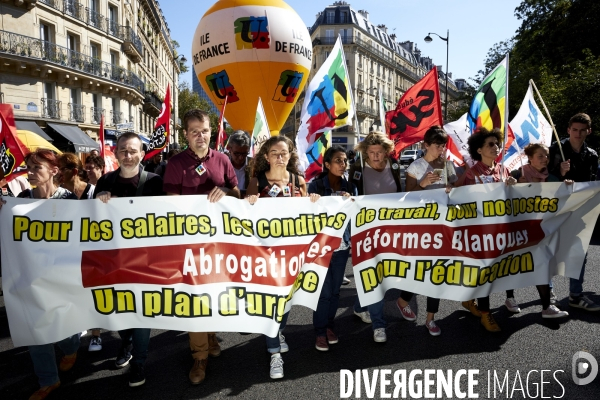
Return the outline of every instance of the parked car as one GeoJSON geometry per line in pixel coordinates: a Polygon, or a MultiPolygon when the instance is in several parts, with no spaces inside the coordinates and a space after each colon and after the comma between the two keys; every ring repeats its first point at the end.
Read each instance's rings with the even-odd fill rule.
{"type": "Polygon", "coordinates": [[[417,159],[422,157],[423,155],[423,151],[421,150],[406,150],[402,152],[402,153],[399,161],[401,165],[408,165],[415,161],[417,159]]]}

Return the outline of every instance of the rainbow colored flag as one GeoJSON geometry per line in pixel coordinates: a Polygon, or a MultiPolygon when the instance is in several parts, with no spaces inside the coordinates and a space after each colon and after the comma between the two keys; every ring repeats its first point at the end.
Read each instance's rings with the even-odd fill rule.
{"type": "Polygon", "coordinates": [[[324,155],[326,150],[332,145],[332,131],[327,131],[322,134],[317,141],[313,143],[305,154],[309,161],[309,165],[305,172],[305,178],[306,182],[308,182],[317,176],[322,172],[323,160],[324,155]]]}
{"type": "Polygon", "coordinates": [[[296,139],[302,169],[306,170],[311,162],[305,157],[309,149],[320,137],[322,132],[346,126],[352,125],[355,112],[351,86],[344,53],[339,35],[336,43],[328,57],[314,76],[307,88],[300,119],[300,127],[296,139]]]}
{"type": "Polygon", "coordinates": [[[472,133],[478,127],[484,127],[490,130],[494,128],[500,128],[503,133],[505,129],[505,107],[507,99],[507,93],[508,59],[507,55],[483,80],[471,104],[468,114],[468,120],[472,133]]]}

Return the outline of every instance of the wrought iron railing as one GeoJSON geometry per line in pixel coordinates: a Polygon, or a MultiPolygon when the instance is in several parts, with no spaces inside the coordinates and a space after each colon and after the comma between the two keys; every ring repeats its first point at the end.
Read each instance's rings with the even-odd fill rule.
{"type": "Polygon", "coordinates": [[[159,110],[162,110],[162,100],[160,100],[156,94],[152,92],[146,92],[145,95],[145,102],[151,104],[159,110]]]}
{"type": "Polygon", "coordinates": [[[108,33],[112,36],[119,38],[119,39],[123,39],[122,31],[120,26],[119,26],[117,21],[109,19],[107,19],[107,23],[108,33]]]}
{"type": "Polygon", "coordinates": [[[357,89],[363,91],[364,91],[364,84],[362,83],[358,83],[356,86],[357,89]]]}
{"type": "Polygon", "coordinates": [[[0,30],[0,52],[23,56],[28,58],[39,59],[52,63],[110,80],[135,88],[139,93],[145,94],[144,84],[142,80],[132,72],[118,65],[114,65],[56,44],[44,41],[34,38],[0,30]]]}
{"type": "Polygon", "coordinates": [[[357,104],[357,111],[360,112],[372,115],[376,115],[376,110],[370,107],[363,104],[359,104],[358,106],[357,104]]]}
{"type": "Polygon", "coordinates": [[[88,8],[86,8],[87,16],[87,20],[86,22],[90,25],[98,29],[106,32],[107,30],[107,20],[103,15],[96,11],[92,9],[88,8]]]}
{"type": "Polygon", "coordinates": [[[80,3],[73,0],[64,0],[64,5],[63,12],[68,15],[77,19],[83,22],[86,22],[86,18],[85,7],[80,3]]]}
{"type": "Polygon", "coordinates": [[[104,116],[105,109],[95,107],[91,107],[91,111],[90,115],[92,124],[100,124],[101,118],[103,114],[104,116]]]}
{"type": "Polygon", "coordinates": [[[63,5],[63,1],[59,0],[40,0],[40,2],[45,4],[51,7],[61,11],[64,9],[62,9],[63,5]]]}
{"type": "Polygon", "coordinates": [[[121,112],[114,112],[112,109],[111,112],[111,119],[112,125],[115,125],[120,124],[124,122],[123,117],[123,113],[121,112]]]}
{"type": "Polygon", "coordinates": [[[141,55],[143,55],[143,50],[142,43],[140,38],[134,31],[132,27],[128,26],[122,26],[121,29],[122,35],[122,39],[127,42],[131,42],[141,55]]]}
{"type": "Polygon", "coordinates": [[[70,121],[74,121],[82,123],[85,121],[85,106],[83,105],[73,103],[69,103],[68,105],[69,111],[69,119],[70,121]]]}
{"type": "Polygon", "coordinates": [[[41,98],[42,111],[42,115],[44,118],[61,119],[61,101],[45,98],[41,98]]]}

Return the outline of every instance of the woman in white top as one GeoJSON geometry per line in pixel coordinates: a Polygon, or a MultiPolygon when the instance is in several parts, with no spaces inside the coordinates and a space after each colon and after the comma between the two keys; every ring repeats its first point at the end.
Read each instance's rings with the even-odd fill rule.
{"type": "MultiPolygon", "coordinates": [[[[426,152],[424,156],[411,163],[406,172],[406,191],[426,190],[433,189],[444,188],[448,191],[458,179],[452,162],[446,160],[446,146],[449,139],[445,131],[438,124],[428,129],[424,137],[424,145],[426,152]]],[[[427,297],[427,316],[425,325],[431,335],[436,336],[441,335],[441,329],[434,323],[434,317],[438,310],[440,300],[435,298],[427,297]]],[[[416,315],[411,309],[409,303],[413,296],[413,293],[403,290],[397,301],[397,305],[403,317],[410,321],[416,320],[416,315]]]]}

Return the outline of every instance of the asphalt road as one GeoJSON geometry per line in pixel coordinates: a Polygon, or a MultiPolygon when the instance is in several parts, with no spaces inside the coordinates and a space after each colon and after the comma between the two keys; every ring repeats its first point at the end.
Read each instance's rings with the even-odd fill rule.
{"type": "MultiPolygon", "coordinates": [[[[312,326],[312,311],[303,307],[293,307],[285,333],[291,351],[284,354],[285,378],[273,381],[269,376],[269,358],[263,337],[255,334],[243,336],[237,333],[217,333],[223,351],[220,357],[209,360],[206,381],[199,386],[190,386],[187,378],[192,362],[186,333],[153,329],[146,369],[146,384],[138,388],[129,388],[127,369],[119,370],[114,367],[114,359],[120,343],[116,332],[103,332],[104,348],[101,352],[88,353],[89,334],[83,338],[77,362],[72,370],[60,375],[62,386],[49,399],[184,399],[209,398],[279,399],[300,397],[306,399],[334,399],[340,397],[340,370],[366,369],[369,379],[373,379],[375,370],[388,369],[398,373],[429,369],[457,372],[462,369],[478,371],[475,393],[481,398],[556,398],[586,400],[600,400],[600,376],[586,386],[575,385],[571,376],[573,354],[584,349],[600,360],[600,312],[592,313],[568,307],[568,278],[554,277],[555,291],[563,308],[570,312],[570,317],[561,323],[540,318],[541,304],[535,288],[518,289],[515,294],[523,312],[519,314],[510,314],[504,306],[505,293],[496,293],[491,298],[492,312],[503,331],[492,335],[484,330],[478,320],[462,309],[458,302],[442,301],[436,319],[443,332],[438,338],[430,336],[425,327],[425,296],[416,296],[411,305],[418,315],[417,322],[404,321],[394,304],[400,291],[389,291],[386,297],[385,312],[388,341],[383,344],[373,343],[371,326],[361,322],[352,312],[355,293],[354,282],[343,287],[337,319],[337,331],[340,341],[327,352],[320,352],[314,349],[315,338],[312,326]],[[508,385],[494,396],[493,385],[488,385],[488,373],[494,378],[494,370],[501,381],[508,375],[508,385]]],[[[14,348],[10,337],[3,297],[0,297],[0,399],[27,399],[38,387],[27,348],[14,348]]],[[[584,289],[591,299],[600,303],[600,231],[597,227],[589,252],[584,289]]],[[[374,398],[380,398],[384,395],[377,382],[374,398]]],[[[393,377],[387,376],[392,382],[386,391],[390,394],[394,391],[393,377]]],[[[466,391],[467,379],[460,379],[460,389],[466,391]]],[[[362,383],[360,398],[369,398],[362,383]]],[[[346,273],[352,279],[352,268],[349,260],[346,273]]],[[[420,398],[407,393],[405,398],[420,398]]]]}

